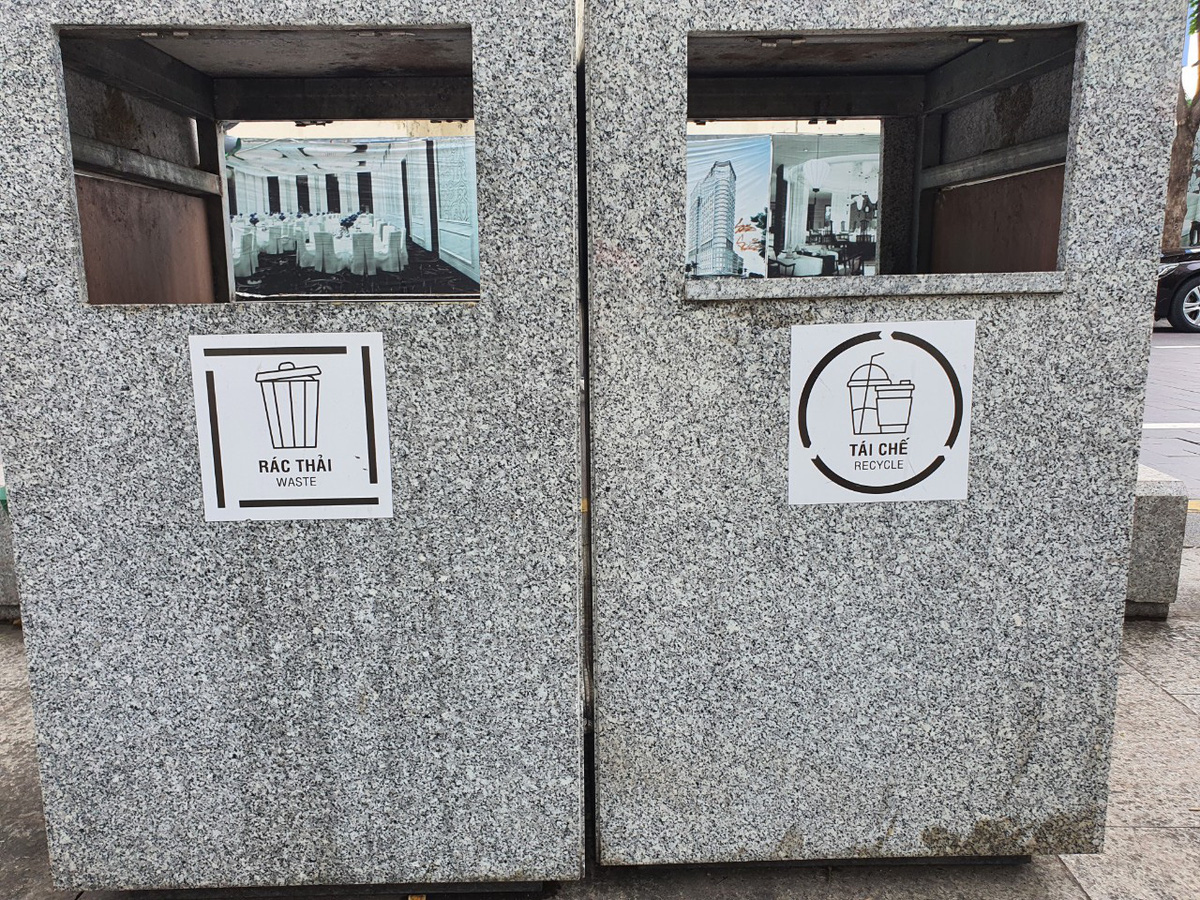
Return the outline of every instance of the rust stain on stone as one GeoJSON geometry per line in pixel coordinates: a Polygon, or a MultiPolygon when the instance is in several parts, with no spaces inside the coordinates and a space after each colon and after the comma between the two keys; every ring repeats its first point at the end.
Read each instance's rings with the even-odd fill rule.
{"type": "Polygon", "coordinates": [[[1040,822],[1023,824],[1008,817],[978,820],[968,835],[958,834],[940,826],[932,826],[922,831],[922,841],[934,856],[1019,856],[1058,853],[1087,852],[1099,849],[1102,817],[1096,808],[1089,808],[1079,813],[1053,815],[1040,822]]]}
{"type": "Polygon", "coordinates": [[[1000,132],[1002,148],[1018,144],[1022,128],[1029,119],[1034,104],[1034,93],[1029,83],[1025,82],[997,96],[995,101],[994,114],[1000,132]]]}
{"type": "Polygon", "coordinates": [[[136,149],[142,136],[141,124],[130,106],[124,93],[114,87],[106,86],[104,106],[94,121],[94,131],[97,139],[114,145],[136,149]]]}

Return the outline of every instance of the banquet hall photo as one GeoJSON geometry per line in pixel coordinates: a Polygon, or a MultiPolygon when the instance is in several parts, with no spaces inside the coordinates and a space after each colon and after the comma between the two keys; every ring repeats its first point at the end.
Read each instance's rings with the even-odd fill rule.
{"type": "Polygon", "coordinates": [[[348,296],[356,299],[461,297],[479,294],[478,216],[473,136],[273,137],[240,136],[237,126],[229,130],[225,152],[229,217],[230,259],[239,300],[348,296]]]}

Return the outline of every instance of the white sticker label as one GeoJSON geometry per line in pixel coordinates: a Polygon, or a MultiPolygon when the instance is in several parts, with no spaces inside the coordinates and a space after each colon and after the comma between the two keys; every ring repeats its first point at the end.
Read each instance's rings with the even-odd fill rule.
{"type": "Polygon", "coordinates": [[[392,516],[391,468],[381,333],[191,336],[190,346],[205,513],[208,521],[388,518],[392,516]]]}
{"type": "Polygon", "coordinates": [[[789,462],[789,502],[793,504],[854,503],[901,501],[962,500],[967,498],[975,320],[792,327],[789,462]]]}

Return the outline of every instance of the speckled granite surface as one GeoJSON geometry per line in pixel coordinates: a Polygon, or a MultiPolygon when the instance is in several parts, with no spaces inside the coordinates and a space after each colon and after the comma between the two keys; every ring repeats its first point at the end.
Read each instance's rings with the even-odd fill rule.
{"type": "Polygon", "coordinates": [[[1187,487],[1183,481],[1139,464],[1131,538],[1131,554],[1126,601],[1126,617],[1166,619],[1177,596],[1189,506],[1187,487]]]}
{"type": "Polygon", "coordinates": [[[0,261],[2,450],[10,483],[51,854],[59,886],[72,888],[572,878],[580,872],[582,852],[577,296],[574,236],[575,142],[574,8],[571,2],[297,0],[251,7],[239,2],[60,2],[0,4],[0,131],[0,261]],[[483,285],[479,304],[328,304],[86,308],[82,291],[67,136],[52,23],[116,25],[384,25],[470,23],[474,26],[476,110],[483,285]],[[190,333],[381,331],[384,335],[396,513],[392,520],[209,524],[203,521],[187,343],[190,333]],[[557,234],[553,255],[543,249],[546,234],[557,234]]]}
{"type": "Polygon", "coordinates": [[[597,812],[602,861],[618,864],[770,859],[1023,854],[1096,849],[1101,839],[1140,420],[1180,35],[1180,7],[1172,0],[930,3],[895,0],[849,4],[776,0],[741,7],[709,0],[650,4],[592,0],[588,14],[589,211],[594,515],[597,812]],[[865,279],[850,300],[828,287],[788,300],[787,286],[738,281],[705,291],[706,304],[683,278],[687,31],[782,31],[851,28],[957,28],[1086,22],[1069,161],[1061,290],[1019,286],[1009,277],[968,279],[960,293],[865,279]],[[786,486],[789,328],[795,323],[978,319],[969,500],[955,503],[788,507],[786,486]]]}

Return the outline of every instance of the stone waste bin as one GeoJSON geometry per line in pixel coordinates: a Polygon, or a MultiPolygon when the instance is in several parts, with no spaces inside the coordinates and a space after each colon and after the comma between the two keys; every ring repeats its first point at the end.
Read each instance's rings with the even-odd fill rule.
{"type": "Polygon", "coordinates": [[[3,4],[0,21],[8,85],[0,102],[6,187],[0,198],[6,276],[0,282],[6,349],[0,364],[4,435],[52,871],[62,890],[369,884],[520,883],[580,877],[584,855],[579,416],[575,5],[442,1],[341,7],[305,0],[284,5],[132,3],[115,6],[70,1],[46,6],[3,4]],[[281,215],[301,240],[373,202],[382,259],[395,232],[410,263],[386,273],[299,268],[296,249],[251,221],[281,215]],[[319,122],[406,122],[309,158],[223,137],[222,124],[282,121],[300,141],[321,140],[319,122]],[[272,302],[269,278],[286,266],[301,272],[290,302],[272,302]],[[407,285],[420,296],[349,296],[364,284],[407,285]]]}
{"type": "Polygon", "coordinates": [[[640,4],[592,0],[586,27],[597,827],[600,863],[609,865],[1094,852],[1101,846],[1143,390],[1183,19],[1178,4],[815,2],[640,4]],[[703,270],[686,265],[718,246],[730,258],[703,270]]]}

